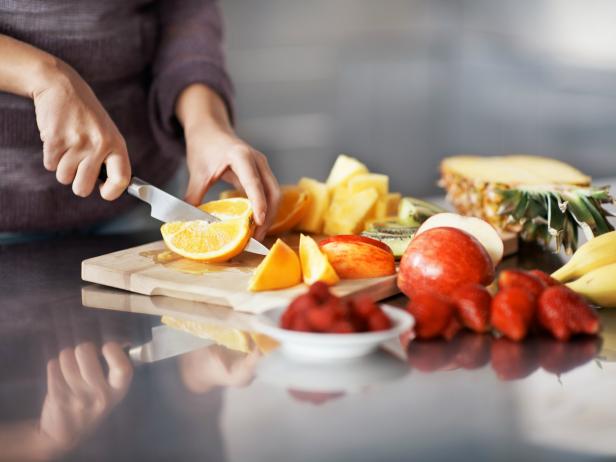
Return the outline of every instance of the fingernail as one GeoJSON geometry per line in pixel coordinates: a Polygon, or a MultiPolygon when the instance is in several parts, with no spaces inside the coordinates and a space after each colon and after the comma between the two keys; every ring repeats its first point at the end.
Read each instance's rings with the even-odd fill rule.
{"type": "Polygon", "coordinates": [[[266,216],[265,212],[261,212],[258,217],[258,220],[259,224],[263,224],[265,221],[265,216],[266,216]]]}

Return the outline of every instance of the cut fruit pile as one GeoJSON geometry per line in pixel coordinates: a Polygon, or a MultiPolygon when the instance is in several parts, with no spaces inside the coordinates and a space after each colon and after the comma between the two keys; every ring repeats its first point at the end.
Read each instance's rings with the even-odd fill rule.
{"type": "Polygon", "coordinates": [[[336,284],[340,279],[367,278],[381,277],[395,274],[395,263],[393,255],[387,246],[378,241],[358,236],[335,236],[324,240],[317,244],[312,237],[300,234],[299,255],[279,238],[268,254],[255,270],[249,284],[249,290],[255,291],[285,289],[303,282],[309,285],[319,281],[332,285],[336,284]]]}
{"type": "Polygon", "coordinates": [[[285,329],[305,332],[345,334],[349,333],[370,332],[385,330],[391,328],[391,321],[379,306],[375,304],[370,297],[364,296],[343,300],[331,293],[326,283],[318,282],[311,286],[308,292],[295,298],[284,312],[280,320],[280,326],[285,329]]]}
{"type": "MultiPolygon", "coordinates": [[[[268,232],[269,235],[276,235],[293,230],[311,234],[340,235],[358,234],[364,232],[366,236],[383,242],[391,248],[395,256],[399,258],[410,241],[418,226],[429,217],[444,210],[436,205],[410,197],[402,198],[400,193],[389,191],[389,179],[386,175],[370,172],[364,164],[349,156],[341,154],[336,160],[325,182],[310,178],[301,178],[297,185],[287,185],[282,187],[282,198],[274,223],[268,232]]],[[[231,190],[222,192],[221,199],[246,196],[242,191],[231,190]]]]}
{"type": "Polygon", "coordinates": [[[484,218],[500,230],[519,233],[523,239],[547,245],[554,240],[557,251],[562,245],[569,254],[577,248],[578,225],[588,239],[614,229],[607,219],[611,214],[601,204],[615,203],[607,188],[591,188],[591,178],[565,163],[548,158],[517,155],[519,156],[493,157],[459,156],[448,158],[441,163],[441,185],[446,189],[448,199],[460,213],[484,218]]]}
{"type": "Polygon", "coordinates": [[[410,299],[407,309],[415,317],[417,338],[428,339],[440,336],[452,339],[462,327],[482,334],[493,328],[511,340],[518,341],[524,339],[532,330],[544,330],[558,340],[565,341],[578,334],[596,335],[600,329],[597,315],[584,299],[568,288],[541,271],[526,272],[512,269],[501,271],[498,280],[498,292],[493,298],[485,287],[493,281],[496,264],[502,256],[502,245],[497,247],[499,236],[488,224],[477,218],[457,216],[453,214],[440,214],[432,217],[426,221],[408,247],[401,261],[398,276],[398,286],[410,299]],[[443,224],[456,226],[437,226],[443,224]]]}
{"type": "Polygon", "coordinates": [[[248,289],[252,291],[276,290],[292,287],[303,282],[309,284],[319,281],[329,285],[336,284],[340,279],[328,260],[326,255],[322,253],[315,241],[310,236],[300,235],[299,255],[281,239],[277,240],[267,255],[254,271],[249,283],[248,289]]]}

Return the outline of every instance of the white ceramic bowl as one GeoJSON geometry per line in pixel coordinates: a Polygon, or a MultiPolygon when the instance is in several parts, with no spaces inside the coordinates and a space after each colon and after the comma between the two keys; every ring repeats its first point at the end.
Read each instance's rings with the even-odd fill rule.
{"type": "Polygon", "coordinates": [[[265,334],[277,340],[280,344],[280,349],[283,354],[297,360],[310,361],[339,360],[357,358],[366,355],[374,351],[384,342],[396,337],[412,328],[414,324],[414,318],[407,312],[398,308],[381,305],[381,307],[392,323],[392,328],[383,331],[349,334],[309,333],[290,330],[279,327],[279,320],[286,307],[269,310],[260,316],[256,329],[265,334]]]}

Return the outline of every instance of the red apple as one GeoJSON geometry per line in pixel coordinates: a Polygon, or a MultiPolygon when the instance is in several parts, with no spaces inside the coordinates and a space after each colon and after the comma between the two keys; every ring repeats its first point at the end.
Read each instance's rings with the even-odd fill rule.
{"type": "Polygon", "coordinates": [[[379,241],[361,236],[349,235],[338,235],[325,239],[319,243],[321,250],[327,257],[337,274],[343,279],[370,278],[385,276],[395,274],[395,259],[391,250],[387,245],[379,241]]]}
{"type": "Polygon", "coordinates": [[[417,231],[416,235],[419,235],[428,230],[434,228],[449,227],[456,228],[468,233],[477,239],[483,245],[490,256],[495,266],[502,260],[504,252],[504,245],[502,239],[494,227],[484,220],[476,217],[464,216],[458,214],[445,212],[437,214],[430,217],[421,225],[417,231]]]}
{"type": "Polygon", "coordinates": [[[432,291],[447,295],[463,285],[475,283],[487,285],[494,279],[494,266],[490,257],[485,249],[472,235],[455,228],[443,227],[428,230],[413,239],[401,259],[398,277],[398,286],[402,292],[411,298],[418,292],[432,291]]]}

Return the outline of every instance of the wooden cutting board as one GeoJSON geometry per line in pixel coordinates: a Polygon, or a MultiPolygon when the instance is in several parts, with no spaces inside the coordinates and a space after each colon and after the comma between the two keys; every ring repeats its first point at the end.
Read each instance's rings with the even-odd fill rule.
{"type": "MultiPolygon", "coordinates": [[[[192,261],[181,258],[167,251],[163,241],[158,241],[82,261],[82,280],[146,295],[163,295],[188,300],[230,307],[238,311],[253,313],[261,313],[269,309],[288,304],[294,298],[305,291],[306,287],[302,285],[283,290],[262,292],[251,292],[246,289],[253,270],[263,257],[245,252],[227,263],[211,264],[192,261]]],[[[335,294],[342,297],[360,294],[368,294],[377,301],[399,293],[395,276],[369,279],[343,280],[331,289],[335,294]]],[[[506,256],[517,252],[517,235],[512,234],[503,236],[506,256]]],[[[287,243],[297,250],[299,235],[293,234],[285,237],[287,243]]]]}
{"type": "MultiPolygon", "coordinates": [[[[261,313],[269,309],[285,305],[298,295],[306,291],[306,287],[301,285],[285,290],[258,292],[247,291],[248,282],[254,269],[264,257],[244,252],[230,262],[215,264],[201,263],[180,258],[167,251],[163,241],[158,241],[82,261],[82,280],[87,281],[146,295],[161,295],[231,307],[235,310],[253,313],[261,313]]],[[[384,277],[369,279],[343,280],[331,289],[335,294],[342,297],[358,294],[370,294],[376,301],[399,293],[396,283],[396,275],[384,277]]],[[[293,247],[297,247],[298,235],[290,235],[284,239],[293,247]]]]}

